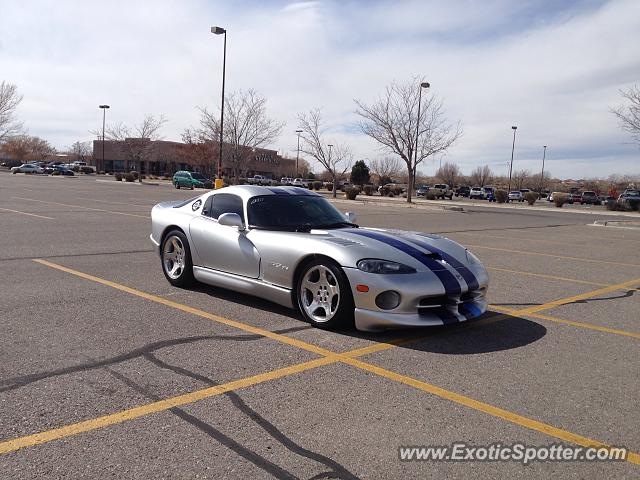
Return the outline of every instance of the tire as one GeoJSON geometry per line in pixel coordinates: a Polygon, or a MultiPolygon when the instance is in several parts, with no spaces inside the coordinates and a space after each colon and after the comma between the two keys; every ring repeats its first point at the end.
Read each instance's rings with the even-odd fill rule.
{"type": "Polygon", "coordinates": [[[194,190],[194,188],[195,188],[193,184],[190,185],[190,190],[194,190]]]}
{"type": "Polygon", "coordinates": [[[297,306],[305,319],[315,327],[328,330],[352,328],[354,324],[354,304],[350,285],[342,269],[333,261],[327,258],[318,258],[305,263],[301,268],[296,284],[295,293],[297,306]]]}
{"type": "Polygon", "coordinates": [[[179,183],[176,182],[174,185],[174,186],[176,189],[180,189],[180,187],[179,183]]]}
{"type": "Polygon", "coordinates": [[[178,230],[171,230],[165,237],[162,243],[161,250],[161,264],[164,275],[171,284],[177,287],[184,288],[194,284],[193,267],[188,241],[184,233],[178,230]]]}

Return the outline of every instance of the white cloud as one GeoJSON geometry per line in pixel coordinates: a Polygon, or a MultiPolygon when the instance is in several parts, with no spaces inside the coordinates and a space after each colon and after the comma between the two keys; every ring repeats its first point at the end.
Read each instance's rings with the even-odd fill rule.
{"type": "Polygon", "coordinates": [[[431,91],[444,100],[450,118],[464,123],[465,135],[446,157],[468,171],[479,163],[490,162],[498,171],[510,159],[511,125],[517,123],[516,162],[528,168],[537,168],[543,144],[548,144],[549,169],[556,175],[576,177],[640,172],[640,150],[620,131],[608,108],[621,102],[618,91],[640,80],[640,3],[634,0],[614,0],[601,5],[590,2],[560,8],[553,2],[464,1],[460,2],[218,2],[198,1],[112,2],[3,0],[0,30],[0,78],[17,84],[25,99],[18,112],[33,134],[42,135],[61,149],[79,139],[88,139],[101,118],[97,105],[104,102],[113,105],[107,116],[112,121],[137,122],[146,113],[167,114],[166,138],[178,139],[182,129],[197,122],[196,105],[218,106],[221,80],[222,37],[211,35],[208,27],[218,24],[228,30],[227,89],[254,88],[268,97],[270,112],[287,123],[286,132],[273,147],[290,152],[295,148],[296,113],[321,106],[337,141],[349,141],[359,157],[372,158],[380,153],[372,141],[348,128],[355,121],[353,98],[372,101],[392,79],[404,81],[419,73],[432,83],[431,91]]]}

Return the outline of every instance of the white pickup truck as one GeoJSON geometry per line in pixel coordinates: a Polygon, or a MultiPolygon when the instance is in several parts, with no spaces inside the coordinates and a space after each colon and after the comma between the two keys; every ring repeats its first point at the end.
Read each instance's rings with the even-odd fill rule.
{"type": "Polygon", "coordinates": [[[247,179],[247,182],[252,185],[269,185],[271,184],[271,180],[261,175],[255,175],[252,177],[247,179]]]}

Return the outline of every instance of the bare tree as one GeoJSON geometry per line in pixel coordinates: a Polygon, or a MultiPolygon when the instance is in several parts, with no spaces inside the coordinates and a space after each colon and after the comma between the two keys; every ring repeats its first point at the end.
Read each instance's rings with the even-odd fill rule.
{"type": "Polygon", "coordinates": [[[452,188],[454,188],[457,180],[461,175],[459,167],[455,164],[450,162],[446,162],[438,169],[435,176],[441,180],[452,188]]]}
{"type": "Polygon", "coordinates": [[[482,187],[490,183],[493,176],[491,168],[487,165],[475,167],[471,174],[469,178],[472,184],[479,187],[482,187]]]}
{"type": "Polygon", "coordinates": [[[352,166],[353,156],[349,147],[343,144],[332,144],[331,148],[326,138],[326,130],[323,125],[321,114],[319,109],[314,109],[306,113],[302,113],[298,115],[298,128],[303,131],[300,135],[301,143],[300,151],[312,158],[322,165],[326,170],[333,184],[333,197],[336,198],[337,194],[337,184],[338,178],[343,176],[352,166]]]}
{"type": "Polygon", "coordinates": [[[627,91],[621,90],[620,92],[621,96],[629,101],[630,105],[616,107],[609,110],[618,118],[621,128],[631,134],[634,141],[640,145],[640,89],[636,84],[627,91]]]}
{"type": "Polygon", "coordinates": [[[15,111],[22,100],[22,96],[18,94],[16,86],[2,81],[0,84],[0,143],[2,143],[12,136],[19,135],[22,131],[23,125],[15,119],[15,111]]]}
{"type": "Polygon", "coordinates": [[[521,190],[524,187],[525,183],[529,181],[531,177],[531,171],[523,169],[519,170],[513,172],[512,178],[515,186],[517,190],[521,190]]]}
{"type": "Polygon", "coordinates": [[[373,176],[377,178],[378,183],[380,183],[387,179],[398,176],[400,171],[400,161],[395,157],[386,156],[370,161],[370,171],[373,176]]]}
{"type": "Polygon", "coordinates": [[[69,147],[69,152],[74,160],[75,161],[87,161],[92,155],[92,151],[89,142],[83,142],[77,141],[69,147]]]}
{"type": "Polygon", "coordinates": [[[22,135],[17,135],[7,139],[2,146],[2,150],[8,157],[19,161],[44,160],[47,156],[55,154],[56,150],[47,141],[36,136],[22,135]]]}
{"type": "Polygon", "coordinates": [[[418,165],[428,158],[436,154],[446,152],[450,147],[462,134],[460,123],[453,125],[446,121],[442,102],[431,95],[427,97],[420,107],[420,118],[418,118],[419,91],[422,80],[416,77],[409,82],[401,84],[394,82],[387,86],[384,94],[375,102],[369,105],[356,99],[356,113],[362,118],[360,125],[362,131],[382,145],[383,149],[397,155],[405,162],[409,179],[407,193],[407,202],[411,202],[412,190],[418,165]],[[416,144],[416,130],[418,139],[416,144]]]}
{"type": "MultiPolygon", "coordinates": [[[[161,128],[167,121],[163,114],[158,117],[153,115],[147,114],[139,124],[130,127],[122,123],[107,126],[105,130],[105,139],[121,142],[124,153],[130,162],[133,162],[138,172],[142,173],[142,163],[152,158],[155,151],[154,141],[162,139],[160,132],[161,128]]],[[[101,130],[97,129],[91,132],[99,138],[101,138],[101,130]]],[[[142,181],[142,175],[139,175],[137,180],[142,181]]]]}
{"type": "Polygon", "coordinates": [[[214,165],[214,161],[218,144],[212,141],[202,129],[186,128],[181,135],[184,146],[180,148],[178,152],[174,152],[179,156],[186,157],[186,162],[196,166],[199,171],[210,178],[214,178],[216,173],[216,165],[214,165]]]}
{"type": "MultiPolygon", "coordinates": [[[[234,177],[243,176],[247,170],[249,161],[256,148],[263,148],[274,142],[281,134],[285,124],[269,117],[266,109],[267,99],[250,88],[247,92],[240,90],[225,97],[225,111],[223,141],[226,145],[223,154],[225,160],[231,167],[234,177]]],[[[205,137],[212,141],[219,142],[220,133],[219,112],[211,112],[205,108],[200,108],[201,116],[201,129],[205,137]]]]}

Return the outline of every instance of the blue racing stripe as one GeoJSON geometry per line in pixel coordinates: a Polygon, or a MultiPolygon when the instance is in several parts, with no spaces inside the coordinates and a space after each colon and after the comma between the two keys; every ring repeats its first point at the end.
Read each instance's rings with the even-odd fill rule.
{"type": "Polygon", "coordinates": [[[478,289],[479,285],[477,278],[469,268],[461,262],[451,255],[438,248],[417,240],[408,239],[406,240],[420,247],[428,250],[441,256],[441,258],[447,262],[461,274],[467,284],[470,291],[478,289]]]}
{"type": "Polygon", "coordinates": [[[454,294],[461,293],[461,289],[460,284],[453,274],[449,271],[443,268],[443,266],[435,260],[425,255],[425,253],[395,238],[376,232],[364,230],[350,230],[351,233],[374,239],[393,247],[409,255],[417,260],[431,270],[441,281],[445,289],[445,294],[454,294]]]}

